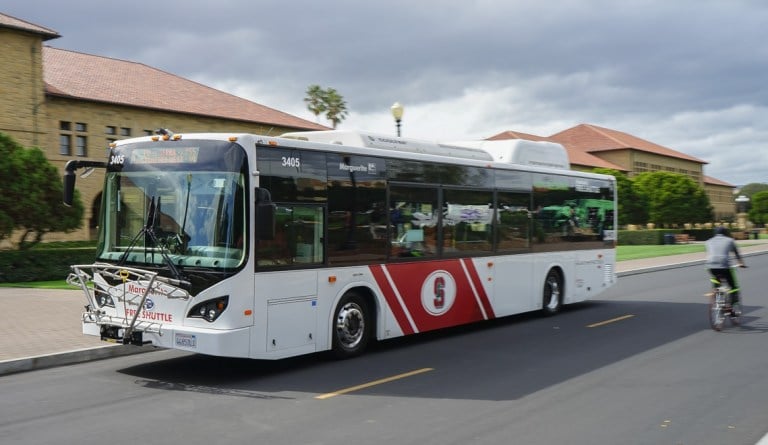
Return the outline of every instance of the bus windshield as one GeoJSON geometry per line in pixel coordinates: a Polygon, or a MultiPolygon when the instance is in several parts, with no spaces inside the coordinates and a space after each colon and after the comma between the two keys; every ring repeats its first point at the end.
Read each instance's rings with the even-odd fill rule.
{"type": "Polygon", "coordinates": [[[163,141],[150,147],[145,143],[116,147],[111,154],[102,200],[100,238],[97,254],[99,260],[137,265],[173,263],[171,267],[186,268],[232,269],[241,265],[245,259],[245,203],[246,177],[243,173],[245,156],[240,146],[226,142],[217,143],[209,141],[203,144],[175,146],[163,141]]]}

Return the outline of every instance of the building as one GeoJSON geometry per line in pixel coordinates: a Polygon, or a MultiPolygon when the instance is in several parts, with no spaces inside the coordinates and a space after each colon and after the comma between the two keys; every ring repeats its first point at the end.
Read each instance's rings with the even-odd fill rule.
{"type": "Polygon", "coordinates": [[[557,142],[565,146],[573,169],[582,170],[590,170],[597,167],[617,170],[626,174],[630,177],[643,172],[663,171],[683,174],[688,176],[703,188],[713,206],[715,220],[735,221],[735,210],[733,196],[735,186],[705,175],[703,169],[708,162],[623,132],[588,124],[581,124],[551,135],[544,137],[511,131],[506,131],[488,138],[489,140],[514,139],[540,140],[557,142]]]}
{"type": "MultiPolygon", "coordinates": [[[[290,131],[327,130],[325,126],[243,99],[143,64],[49,47],[44,43],[61,36],[55,31],[0,13],[0,64],[4,67],[0,74],[0,131],[9,135],[25,147],[40,147],[50,161],[62,171],[67,161],[74,159],[104,160],[108,144],[116,139],[151,134],[158,128],[169,128],[176,132],[215,131],[247,132],[263,134],[279,134],[290,131]]],[[[95,239],[97,222],[96,218],[104,172],[98,171],[78,184],[86,211],[83,229],[71,234],[52,234],[45,239],[95,239]]]]}

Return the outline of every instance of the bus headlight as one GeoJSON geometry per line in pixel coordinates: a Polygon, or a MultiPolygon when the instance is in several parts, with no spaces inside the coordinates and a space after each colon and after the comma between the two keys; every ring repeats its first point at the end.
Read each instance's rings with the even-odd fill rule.
{"type": "Polygon", "coordinates": [[[115,303],[111,296],[105,292],[97,292],[96,299],[95,297],[96,302],[99,307],[110,307],[115,308],[115,303]]]}
{"type": "Polygon", "coordinates": [[[199,303],[190,310],[187,317],[194,318],[201,318],[209,322],[215,321],[228,306],[228,296],[225,296],[199,303]]]}

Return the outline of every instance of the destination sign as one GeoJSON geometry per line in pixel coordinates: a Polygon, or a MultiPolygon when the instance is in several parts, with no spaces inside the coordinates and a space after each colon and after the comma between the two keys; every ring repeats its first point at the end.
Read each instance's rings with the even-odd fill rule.
{"type": "Polygon", "coordinates": [[[137,148],[132,151],[130,157],[131,164],[169,164],[194,163],[198,163],[199,147],[165,147],[161,148],[137,148]]]}

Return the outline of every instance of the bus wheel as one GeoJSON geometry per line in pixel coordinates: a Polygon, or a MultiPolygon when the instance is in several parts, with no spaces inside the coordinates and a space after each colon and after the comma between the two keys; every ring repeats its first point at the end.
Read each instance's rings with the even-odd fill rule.
{"type": "Polygon", "coordinates": [[[337,307],[334,314],[333,325],[333,351],[336,356],[340,358],[348,358],[358,355],[364,351],[370,339],[372,323],[366,302],[362,297],[354,293],[348,293],[342,298],[337,307]]]}
{"type": "Polygon", "coordinates": [[[543,292],[543,303],[542,310],[544,314],[549,315],[556,314],[561,308],[563,295],[562,276],[555,270],[550,270],[548,273],[544,283],[543,292]]]}

